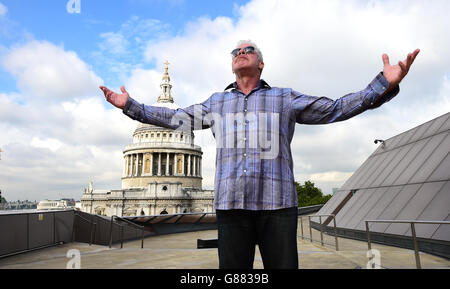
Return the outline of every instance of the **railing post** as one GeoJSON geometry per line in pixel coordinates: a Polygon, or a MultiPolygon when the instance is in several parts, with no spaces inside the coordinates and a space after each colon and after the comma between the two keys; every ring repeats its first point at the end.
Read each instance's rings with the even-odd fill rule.
{"type": "Polygon", "coordinates": [[[75,217],[77,216],[74,212],[74,216],[72,230],[72,244],[75,240],[75,217]]]}
{"type": "Polygon", "coordinates": [[[113,224],[113,220],[114,216],[111,216],[110,232],[110,237],[109,248],[111,248],[112,244],[112,240],[113,236],[112,234],[113,224]]]}
{"type": "Polygon", "coordinates": [[[302,241],[304,239],[303,234],[304,234],[303,231],[303,220],[301,216],[300,215],[301,227],[301,235],[302,241]]]}
{"type": "Polygon", "coordinates": [[[93,222],[91,222],[90,231],[90,239],[89,246],[91,246],[93,241],[93,222]]]}
{"type": "Polygon", "coordinates": [[[56,214],[54,211],[53,216],[53,244],[57,243],[56,242],[56,214]]]}
{"type": "Polygon", "coordinates": [[[95,244],[96,231],[97,223],[93,223],[94,227],[93,236],[93,241],[91,241],[95,244]]]}
{"type": "Polygon", "coordinates": [[[336,251],[339,251],[338,240],[337,233],[336,224],[336,220],[334,214],[333,216],[334,227],[335,239],[336,251]]]}
{"type": "Polygon", "coordinates": [[[365,221],[366,227],[367,236],[368,248],[369,252],[371,249],[371,245],[370,234],[368,221],[365,221]]]}
{"type": "Polygon", "coordinates": [[[421,269],[420,257],[419,255],[418,246],[415,229],[414,222],[411,222],[411,229],[414,246],[415,255],[416,265],[417,269],[421,269]]]}
{"type": "Polygon", "coordinates": [[[321,246],[324,246],[323,237],[323,233],[322,222],[321,220],[322,216],[319,216],[320,227],[321,241],[321,246]]]}
{"type": "Polygon", "coordinates": [[[309,220],[309,224],[310,238],[311,243],[313,241],[312,236],[311,220],[311,216],[308,216],[309,220]]]}
{"type": "Polygon", "coordinates": [[[119,227],[121,228],[121,250],[123,247],[123,234],[124,226],[119,227]]]}
{"type": "Polygon", "coordinates": [[[144,247],[144,227],[142,227],[142,238],[141,249],[145,248],[144,247]]]}

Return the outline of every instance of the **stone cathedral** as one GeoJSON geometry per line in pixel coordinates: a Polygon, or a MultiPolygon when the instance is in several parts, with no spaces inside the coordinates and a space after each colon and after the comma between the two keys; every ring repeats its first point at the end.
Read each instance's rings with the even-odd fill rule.
{"type": "MultiPolygon", "coordinates": [[[[214,190],[202,190],[202,152],[201,147],[194,144],[194,134],[173,130],[152,125],[139,123],[133,135],[133,143],[126,146],[123,152],[124,159],[123,163],[122,190],[95,190],[92,180],[84,192],[81,199],[81,210],[88,213],[110,216],[114,215],[121,216],[130,216],[206,212],[213,212],[214,190]]],[[[171,92],[172,87],[168,70],[168,62],[166,62],[164,74],[161,85],[161,93],[157,101],[153,106],[162,106],[177,110],[171,92]]]]}

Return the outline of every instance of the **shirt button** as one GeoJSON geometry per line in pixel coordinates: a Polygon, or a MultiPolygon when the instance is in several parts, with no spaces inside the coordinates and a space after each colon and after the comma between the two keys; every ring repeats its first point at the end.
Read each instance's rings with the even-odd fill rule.
{"type": "Polygon", "coordinates": [[[244,112],[247,112],[247,109],[244,109],[244,112]]]}
{"type": "Polygon", "coordinates": [[[245,157],[247,157],[247,154],[245,153],[242,155],[245,157]]]}

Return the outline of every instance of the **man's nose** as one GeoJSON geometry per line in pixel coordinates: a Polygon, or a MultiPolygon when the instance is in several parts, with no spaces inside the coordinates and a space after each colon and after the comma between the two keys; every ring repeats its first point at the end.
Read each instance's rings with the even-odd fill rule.
{"type": "Polygon", "coordinates": [[[238,54],[238,55],[245,54],[247,53],[245,52],[244,48],[241,48],[241,49],[238,54]]]}

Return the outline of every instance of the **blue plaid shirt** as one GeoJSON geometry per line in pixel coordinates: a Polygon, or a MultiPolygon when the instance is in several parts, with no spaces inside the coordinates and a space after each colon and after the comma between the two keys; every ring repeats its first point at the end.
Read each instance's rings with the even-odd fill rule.
{"type": "Polygon", "coordinates": [[[390,100],[400,91],[398,86],[380,99],[380,97],[390,85],[380,72],[364,90],[346,95],[336,100],[320,97],[305,95],[288,88],[270,87],[264,80],[260,80],[257,87],[247,96],[239,90],[236,83],[230,84],[223,92],[215,93],[203,103],[176,110],[163,107],[147,106],[129,98],[122,112],[134,120],[167,128],[189,130],[210,128],[217,141],[214,208],[222,210],[238,209],[255,210],[271,210],[294,207],[298,204],[294,177],[293,164],[290,144],[294,134],[295,124],[324,124],[346,120],[363,112],[368,109],[373,109],[390,100]]]}

